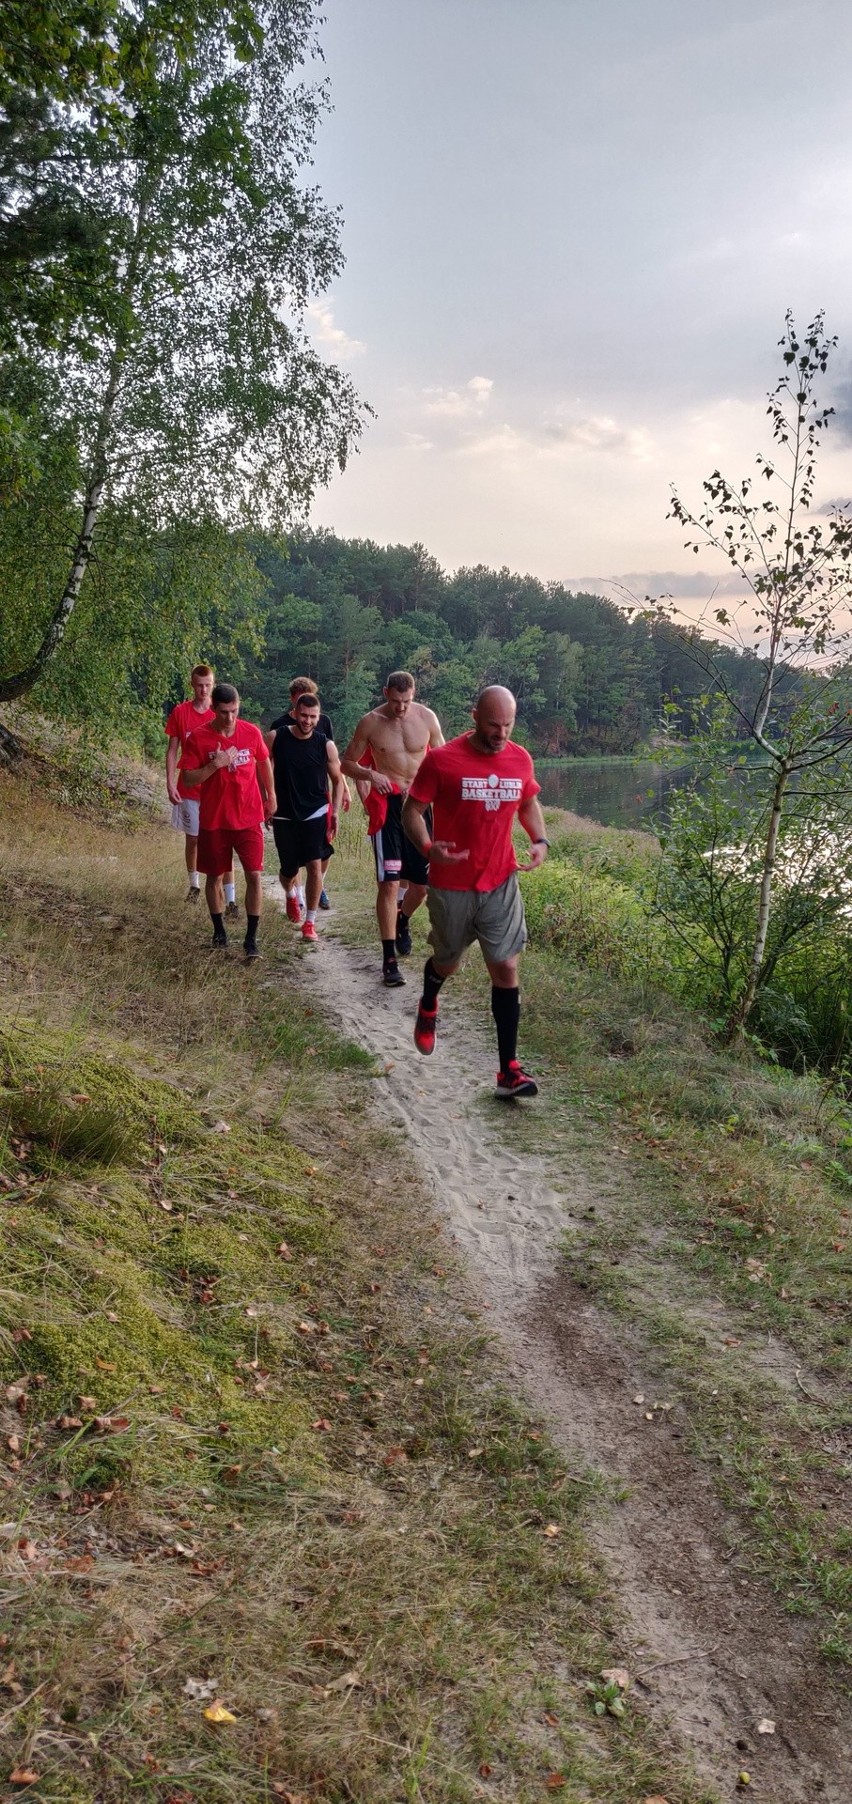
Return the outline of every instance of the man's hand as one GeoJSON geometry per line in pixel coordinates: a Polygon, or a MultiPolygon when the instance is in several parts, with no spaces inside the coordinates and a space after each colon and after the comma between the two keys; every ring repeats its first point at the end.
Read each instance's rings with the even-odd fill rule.
{"type": "Polygon", "coordinates": [[[210,762],[216,769],[231,768],[237,755],[234,747],[226,748],[220,747],[214,754],[210,762]]]}
{"type": "Polygon", "coordinates": [[[266,797],[264,803],[264,820],[267,825],[271,822],[272,818],[277,812],[277,796],[273,793],[266,797]]]}
{"type": "Polygon", "coordinates": [[[373,770],[369,772],[368,779],[372,787],[378,794],[387,796],[393,792],[393,780],[383,773],[373,770]]]}
{"type": "Polygon", "coordinates": [[[344,813],[349,813],[351,806],[351,793],[348,784],[344,778],[344,790],[342,802],[342,809],[344,813]]]}
{"type": "Polygon", "coordinates": [[[423,854],[430,860],[435,859],[439,862],[456,863],[464,862],[469,856],[469,850],[456,851],[455,846],[456,842],[437,841],[432,841],[428,851],[423,854]]]}
{"type": "Polygon", "coordinates": [[[176,806],[181,802],[181,798],[175,785],[171,783],[167,783],[167,792],[169,801],[176,806]]]}
{"type": "Polygon", "coordinates": [[[329,841],[333,841],[337,835],[339,823],[339,818],[337,810],[331,808],[328,819],[328,827],[327,836],[329,841]]]}
{"type": "Polygon", "coordinates": [[[531,844],[528,862],[519,863],[518,869],[523,872],[533,871],[541,867],[546,859],[549,847],[543,841],[531,844]]]}

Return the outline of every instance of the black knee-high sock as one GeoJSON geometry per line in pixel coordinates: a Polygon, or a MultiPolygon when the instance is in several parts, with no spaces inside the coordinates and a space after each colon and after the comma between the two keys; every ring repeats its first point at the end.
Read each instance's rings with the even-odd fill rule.
{"type": "Polygon", "coordinates": [[[260,918],[260,915],[247,914],[246,918],[247,924],[247,929],[244,943],[246,947],[255,945],[260,918]]]}
{"type": "Polygon", "coordinates": [[[396,950],[395,939],[382,939],[383,957],[383,962],[385,965],[396,962],[396,950]]]}
{"type": "Polygon", "coordinates": [[[504,1073],[516,1056],[518,1030],[520,1011],[519,988],[508,989],[493,986],[491,994],[491,1007],[497,1033],[500,1070],[504,1073]]]}
{"type": "Polygon", "coordinates": [[[432,1013],[436,1007],[439,993],[445,980],[444,976],[437,974],[431,957],[427,960],[424,970],[424,987],[422,999],[422,1006],[427,1012],[432,1013]]]}

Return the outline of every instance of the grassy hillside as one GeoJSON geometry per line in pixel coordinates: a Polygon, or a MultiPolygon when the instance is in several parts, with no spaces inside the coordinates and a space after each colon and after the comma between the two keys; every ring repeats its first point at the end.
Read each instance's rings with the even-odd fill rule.
{"type": "Polygon", "coordinates": [[[184,902],[179,840],[137,811],[60,806],[46,768],[0,780],[3,858],[0,1118],[3,1596],[2,1729],[7,1790],[70,1804],[360,1800],[572,1799],[617,1803],[662,1794],[673,1804],[707,1799],[632,1700],[618,1718],[600,1670],[620,1663],[618,1615],[584,1537],[583,1514],[600,1486],[593,1473],[565,1470],[541,1429],[508,1399],[475,1308],[424,1202],[400,1138],[365,1115],[374,1080],[365,1054],[334,1039],[299,995],[293,937],[269,910],[260,970],[209,958],[206,923],[184,902]]]}

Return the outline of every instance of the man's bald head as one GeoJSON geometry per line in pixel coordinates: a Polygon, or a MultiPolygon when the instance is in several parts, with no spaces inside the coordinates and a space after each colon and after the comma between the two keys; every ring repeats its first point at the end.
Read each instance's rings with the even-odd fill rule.
{"type": "Polygon", "coordinates": [[[491,685],[481,691],[474,706],[473,717],[475,723],[474,740],[481,750],[496,753],[502,752],[510,738],[516,715],[516,701],[512,692],[503,686],[491,685]]]}

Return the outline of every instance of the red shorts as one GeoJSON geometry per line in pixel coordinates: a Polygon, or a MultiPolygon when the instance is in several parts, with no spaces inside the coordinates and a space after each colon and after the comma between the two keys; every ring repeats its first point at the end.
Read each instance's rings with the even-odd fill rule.
{"type": "Polygon", "coordinates": [[[257,826],[243,829],[201,829],[198,836],[197,865],[200,872],[210,877],[221,876],[232,867],[235,852],[246,874],[262,871],[264,864],[264,839],[262,827],[257,826]]]}

